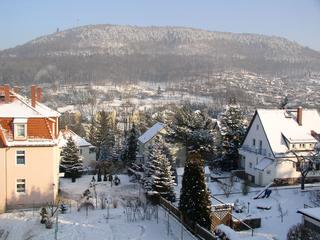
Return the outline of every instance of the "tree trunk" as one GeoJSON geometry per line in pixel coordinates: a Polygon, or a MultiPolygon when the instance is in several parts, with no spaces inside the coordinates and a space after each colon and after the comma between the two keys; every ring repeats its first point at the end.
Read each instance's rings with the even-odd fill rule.
{"type": "Polygon", "coordinates": [[[305,175],[301,175],[301,190],[304,190],[305,186],[305,175]]]}

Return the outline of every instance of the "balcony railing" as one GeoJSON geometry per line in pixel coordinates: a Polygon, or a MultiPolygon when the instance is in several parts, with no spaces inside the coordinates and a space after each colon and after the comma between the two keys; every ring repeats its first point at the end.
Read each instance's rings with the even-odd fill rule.
{"type": "Polygon", "coordinates": [[[257,148],[251,147],[248,145],[243,145],[240,149],[244,151],[246,151],[260,155],[267,156],[267,152],[265,148],[257,148]]]}

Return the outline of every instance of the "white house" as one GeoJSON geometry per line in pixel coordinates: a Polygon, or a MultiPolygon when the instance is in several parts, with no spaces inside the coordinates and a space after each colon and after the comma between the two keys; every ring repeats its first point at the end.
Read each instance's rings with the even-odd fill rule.
{"type": "Polygon", "coordinates": [[[79,150],[79,156],[82,158],[83,162],[83,167],[86,168],[91,167],[92,163],[96,161],[96,157],[95,146],[94,146],[78,135],[71,130],[67,128],[68,129],[61,130],[59,137],[59,146],[62,150],[62,147],[66,146],[68,138],[71,137],[75,143],[79,150]]]}
{"type": "Polygon", "coordinates": [[[139,156],[142,162],[145,162],[149,152],[149,146],[154,142],[152,141],[158,134],[165,133],[165,124],[158,122],[155,124],[139,137],[138,140],[139,156]]]}
{"type": "Polygon", "coordinates": [[[289,182],[300,177],[300,172],[296,171],[296,158],[292,151],[296,152],[299,155],[303,155],[310,154],[314,149],[317,143],[317,138],[320,132],[320,117],[317,110],[303,110],[300,106],[297,110],[261,109],[256,110],[245,137],[245,139],[239,151],[241,158],[240,166],[244,169],[247,176],[250,181],[256,184],[264,186],[273,181],[284,180],[289,182]]]}

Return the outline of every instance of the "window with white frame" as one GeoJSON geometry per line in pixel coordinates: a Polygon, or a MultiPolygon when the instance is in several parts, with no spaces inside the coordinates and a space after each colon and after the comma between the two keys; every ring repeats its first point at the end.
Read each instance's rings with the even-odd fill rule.
{"type": "Polygon", "coordinates": [[[27,119],[25,118],[15,118],[13,122],[14,124],[14,138],[18,140],[22,140],[26,139],[27,135],[27,119]]]}
{"type": "Polygon", "coordinates": [[[26,191],[26,180],[24,179],[17,179],[16,184],[16,192],[19,193],[25,193],[26,191]]]}
{"type": "Polygon", "coordinates": [[[25,138],[26,136],[26,125],[24,124],[17,124],[15,125],[16,127],[16,132],[15,136],[18,138],[25,138]]]}
{"type": "Polygon", "coordinates": [[[25,151],[23,150],[17,150],[16,153],[16,164],[19,165],[25,165],[25,151]]]}
{"type": "Polygon", "coordinates": [[[255,140],[253,137],[252,142],[253,147],[255,147],[256,143],[256,138],[255,140]]]}
{"type": "Polygon", "coordinates": [[[251,161],[249,164],[250,169],[251,168],[252,168],[253,165],[251,161]]]}

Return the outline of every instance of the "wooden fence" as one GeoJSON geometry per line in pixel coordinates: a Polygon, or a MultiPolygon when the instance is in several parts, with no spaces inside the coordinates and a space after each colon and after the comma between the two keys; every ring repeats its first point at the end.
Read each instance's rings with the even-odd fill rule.
{"type": "Polygon", "coordinates": [[[211,232],[197,224],[198,223],[193,223],[184,218],[183,218],[182,214],[178,208],[173,205],[168,201],[162,197],[160,195],[159,197],[159,203],[163,208],[167,209],[169,213],[175,217],[183,226],[198,238],[200,239],[211,240],[215,240],[217,239],[211,232]]]}

